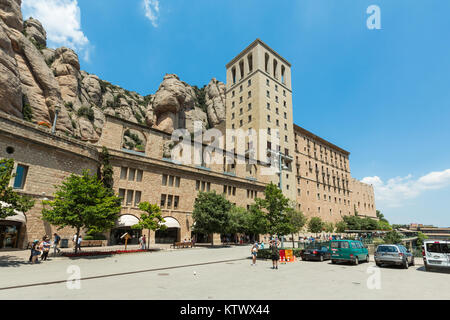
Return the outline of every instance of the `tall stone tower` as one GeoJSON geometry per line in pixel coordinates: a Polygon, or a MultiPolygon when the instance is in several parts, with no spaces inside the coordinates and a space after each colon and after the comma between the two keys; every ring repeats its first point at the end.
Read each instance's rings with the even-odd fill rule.
{"type": "MultiPolygon", "coordinates": [[[[241,129],[245,132],[252,131],[259,136],[259,130],[264,130],[267,134],[267,143],[258,141],[258,147],[264,145],[269,151],[263,155],[258,152],[258,161],[267,162],[270,155],[275,159],[277,168],[279,159],[278,152],[289,157],[282,160],[282,189],[284,194],[292,200],[296,200],[296,191],[295,174],[292,170],[293,161],[287,158],[294,156],[294,148],[293,115],[291,77],[291,64],[285,59],[259,39],[257,39],[227,64],[226,103],[226,125],[227,129],[241,129]],[[272,145],[271,136],[276,135],[278,130],[279,145],[272,145]]],[[[273,182],[278,185],[280,181],[279,173],[265,176],[261,174],[257,175],[259,180],[265,182],[273,182]]]]}

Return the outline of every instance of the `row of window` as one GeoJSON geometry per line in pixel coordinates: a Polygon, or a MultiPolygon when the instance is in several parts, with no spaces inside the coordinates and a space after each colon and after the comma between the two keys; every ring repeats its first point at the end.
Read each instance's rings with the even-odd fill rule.
{"type": "Polygon", "coordinates": [[[173,209],[178,209],[179,205],[179,196],[163,194],[161,194],[161,196],[160,207],[163,209],[172,209],[172,205],[173,207],[173,209]]]}
{"type": "Polygon", "coordinates": [[[141,182],[143,177],[143,171],[137,169],[125,167],[121,167],[120,179],[122,180],[126,180],[131,181],[141,182]]]}
{"type": "Polygon", "coordinates": [[[162,177],[162,186],[166,186],[171,187],[175,186],[177,188],[181,187],[180,186],[181,178],[177,176],[167,175],[168,174],[163,174],[162,177]]]}
{"type": "Polygon", "coordinates": [[[121,204],[127,206],[131,206],[138,207],[140,202],[141,202],[141,198],[142,192],[140,191],[121,189],[119,189],[119,196],[122,200],[121,204]]]}
{"type": "Polygon", "coordinates": [[[253,199],[257,198],[257,191],[247,189],[247,198],[253,199]]]}
{"type": "Polygon", "coordinates": [[[211,184],[212,183],[199,180],[196,180],[196,189],[197,191],[208,192],[210,191],[211,184]]]}
{"type": "Polygon", "coordinates": [[[236,187],[225,185],[223,187],[223,194],[225,194],[226,196],[226,194],[235,196],[236,194],[236,187]]]}
{"type": "MultiPolygon", "coordinates": [[[[240,79],[241,80],[245,77],[245,59],[243,59],[238,63],[240,79]]],[[[278,61],[275,59],[273,59],[272,64],[273,70],[273,74],[272,74],[275,79],[279,79],[278,61]]],[[[253,56],[251,53],[247,55],[248,75],[253,71],[253,56]]],[[[267,74],[270,74],[269,71],[270,58],[268,52],[265,55],[265,69],[264,69],[267,74]]],[[[280,70],[281,68],[281,81],[284,85],[286,81],[286,69],[284,65],[281,65],[280,70]]],[[[237,80],[237,69],[234,65],[231,70],[232,81],[234,85],[237,80]]]]}

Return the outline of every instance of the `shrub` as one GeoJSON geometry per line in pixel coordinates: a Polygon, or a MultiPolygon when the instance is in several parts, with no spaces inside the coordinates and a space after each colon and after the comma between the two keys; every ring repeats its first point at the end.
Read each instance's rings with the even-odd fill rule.
{"type": "Polygon", "coordinates": [[[84,106],[82,106],[79,110],[78,108],[77,115],[80,117],[85,117],[91,121],[94,121],[95,117],[94,116],[94,111],[92,108],[84,106]]]}
{"type": "Polygon", "coordinates": [[[32,113],[32,109],[28,101],[28,99],[25,94],[24,96],[23,94],[23,104],[22,108],[23,118],[25,121],[31,122],[33,117],[32,113]]]}

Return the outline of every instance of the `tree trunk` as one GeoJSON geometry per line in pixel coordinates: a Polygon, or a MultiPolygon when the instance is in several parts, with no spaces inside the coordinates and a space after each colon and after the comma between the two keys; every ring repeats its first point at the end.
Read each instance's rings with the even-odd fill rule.
{"type": "Polygon", "coordinates": [[[78,251],[78,242],[80,230],[80,228],[77,228],[77,234],[75,244],[75,255],[78,251]]]}
{"type": "Polygon", "coordinates": [[[293,233],[291,234],[292,238],[293,250],[295,248],[294,235],[293,233]]]}
{"type": "Polygon", "coordinates": [[[149,249],[150,245],[150,237],[151,231],[149,228],[148,235],[148,242],[147,249],[149,249]]]}

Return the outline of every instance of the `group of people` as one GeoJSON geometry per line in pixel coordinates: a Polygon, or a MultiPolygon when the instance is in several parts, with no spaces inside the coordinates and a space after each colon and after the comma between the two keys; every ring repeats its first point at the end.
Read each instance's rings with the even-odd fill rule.
{"type": "MultiPolygon", "coordinates": [[[[272,264],[273,264],[272,269],[278,269],[278,262],[280,258],[279,249],[280,242],[276,237],[275,239],[271,239],[269,242],[271,252],[271,256],[272,264]]],[[[259,249],[264,249],[264,242],[259,243],[255,242],[251,249],[252,261],[252,266],[256,266],[256,262],[257,254],[259,249]]]]}
{"type": "Polygon", "coordinates": [[[53,246],[54,250],[54,254],[56,257],[56,253],[62,251],[58,247],[60,243],[61,237],[56,233],[54,233],[54,238],[52,242],[49,237],[50,236],[44,235],[41,241],[37,240],[38,239],[34,240],[31,246],[31,250],[29,260],[34,265],[38,260],[39,257],[41,257],[41,261],[46,261],[51,247],[53,246]]]}

